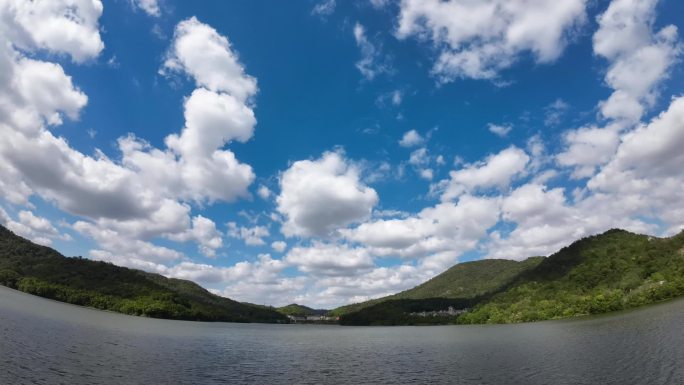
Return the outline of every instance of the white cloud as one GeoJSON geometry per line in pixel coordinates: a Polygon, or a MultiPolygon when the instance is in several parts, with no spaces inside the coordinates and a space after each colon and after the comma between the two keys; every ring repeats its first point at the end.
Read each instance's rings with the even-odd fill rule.
{"type": "Polygon", "coordinates": [[[409,159],[409,164],[416,166],[423,166],[429,164],[430,160],[428,153],[427,148],[423,147],[418,149],[411,152],[409,159]]]}
{"type": "Polygon", "coordinates": [[[37,49],[44,50],[59,54],[67,54],[76,62],[82,62],[97,57],[104,47],[99,33],[98,20],[103,10],[103,4],[98,0],[63,0],[39,1],[5,0],[0,5],[0,33],[6,36],[13,45],[23,50],[33,51],[37,49]]]}
{"type": "Polygon", "coordinates": [[[636,125],[649,107],[653,107],[658,95],[658,87],[662,81],[668,77],[673,64],[677,62],[682,50],[677,35],[677,28],[673,25],[665,26],[656,33],[653,29],[657,0],[613,0],[604,13],[596,17],[600,27],[593,36],[593,47],[596,54],[607,59],[609,64],[605,77],[606,84],[614,90],[609,98],[599,103],[601,115],[611,121],[604,127],[590,126],[567,132],[565,138],[566,150],[557,156],[559,164],[574,168],[572,175],[576,178],[591,177],[599,165],[607,163],[618,144],[620,134],[636,125]]]}
{"type": "Polygon", "coordinates": [[[496,78],[501,70],[509,67],[525,53],[531,53],[538,63],[552,62],[561,55],[574,28],[585,21],[585,0],[560,0],[556,1],[536,0],[495,0],[479,1],[457,0],[446,1],[438,0],[402,0],[396,35],[402,39],[412,36],[432,41],[441,51],[432,71],[443,83],[459,78],[488,79],[496,78]]]}
{"type": "MultiPolygon", "coordinates": [[[[355,63],[357,68],[367,80],[373,80],[377,75],[392,72],[392,68],[387,57],[384,57],[381,53],[379,48],[369,40],[366,35],[365,28],[357,22],[354,27],[353,32],[356,43],[361,52],[361,59],[355,63]]],[[[393,95],[393,102],[395,100],[393,95]]]]}
{"type": "Polygon", "coordinates": [[[596,196],[591,199],[587,198],[588,203],[599,207],[599,198],[606,193],[606,199],[611,201],[611,208],[620,207],[620,212],[634,216],[639,215],[656,218],[669,226],[671,231],[677,231],[684,223],[677,208],[684,205],[681,192],[681,186],[684,182],[684,176],[681,165],[684,160],[681,149],[684,143],[684,97],[674,98],[668,109],[646,125],[642,125],[632,132],[623,135],[621,142],[614,156],[609,163],[600,170],[598,174],[588,181],[587,186],[596,196]]]}
{"type": "Polygon", "coordinates": [[[247,104],[256,91],[256,80],[245,73],[227,39],[219,34],[213,28],[193,18],[178,23],[168,58],[163,68],[178,71],[186,71],[201,87],[194,90],[184,103],[185,126],[180,134],[173,134],[166,137],[167,150],[163,151],[150,147],[147,143],[131,136],[119,139],[119,146],[123,154],[123,164],[135,170],[146,181],[152,181],[169,195],[198,202],[219,200],[230,201],[249,196],[247,189],[255,177],[251,167],[238,161],[233,152],[222,147],[234,140],[242,142],[251,139],[256,121],[251,106],[247,104]]]}
{"type": "Polygon", "coordinates": [[[157,17],[161,16],[161,11],[158,0],[131,0],[131,3],[136,7],[142,10],[150,16],[157,17]]]}
{"type": "Polygon", "coordinates": [[[220,233],[216,228],[216,224],[210,219],[197,214],[192,220],[192,227],[183,232],[169,235],[169,238],[176,241],[186,242],[191,240],[196,242],[198,245],[201,253],[208,257],[216,257],[216,250],[223,246],[223,241],[220,233]]]}
{"type": "Polygon", "coordinates": [[[442,201],[446,201],[456,198],[464,193],[495,188],[502,189],[508,187],[513,179],[525,172],[526,167],[530,159],[528,155],[522,150],[516,147],[512,146],[496,154],[488,156],[485,160],[472,164],[468,164],[458,170],[450,172],[450,179],[441,181],[433,187],[433,192],[441,192],[441,197],[442,201]]]}
{"type": "Polygon", "coordinates": [[[314,15],[322,17],[326,17],[334,13],[336,6],[336,0],[323,0],[316,4],[311,11],[312,15],[314,15]]]}
{"type": "Polygon", "coordinates": [[[199,21],[195,17],[179,22],[174,33],[174,39],[163,68],[162,73],[177,72],[185,72],[193,78],[199,87],[204,87],[214,92],[224,92],[243,103],[257,92],[257,80],[246,74],[243,67],[239,62],[238,56],[232,48],[227,38],[221,35],[212,27],[199,21]]]}
{"type": "Polygon", "coordinates": [[[32,212],[27,210],[23,210],[18,213],[18,217],[16,221],[11,219],[4,209],[0,206],[0,223],[16,234],[39,244],[48,246],[52,244],[52,241],[56,239],[71,240],[71,237],[67,234],[62,234],[53,226],[49,220],[43,217],[37,216],[32,212]]]}
{"type": "Polygon", "coordinates": [[[608,99],[600,104],[601,112],[604,117],[612,119],[624,119],[632,122],[638,121],[643,114],[646,107],[653,104],[657,95],[656,85],[663,80],[681,52],[681,47],[677,42],[677,28],[673,25],[664,26],[658,33],[653,31],[657,0],[613,0],[605,12],[597,17],[599,28],[593,36],[594,52],[609,60],[610,65],[605,77],[606,83],[616,91],[608,99]]]}
{"type": "MultiPolygon", "coordinates": [[[[633,131],[615,135],[616,144],[606,149],[606,164],[589,180],[584,188],[574,194],[574,203],[568,202],[562,188],[549,189],[541,184],[533,183],[521,186],[502,200],[503,220],[515,223],[516,227],[510,234],[493,233],[487,248],[489,257],[521,259],[533,255],[546,255],[555,251],[580,237],[600,232],[617,227],[640,233],[671,235],[684,229],[683,210],[679,209],[684,203],[681,191],[684,180],[681,165],[684,160],[681,149],[684,144],[684,97],[673,99],[668,109],[647,124],[641,125],[633,131]]],[[[598,151],[587,148],[587,152],[598,151]]]]}
{"type": "Polygon", "coordinates": [[[431,277],[426,272],[412,265],[401,265],[389,267],[377,267],[367,272],[350,277],[341,276],[333,277],[324,277],[315,281],[308,290],[298,296],[297,301],[321,308],[333,308],[342,304],[355,303],[396,293],[418,285],[431,277]]]}
{"type": "Polygon", "coordinates": [[[329,276],[352,276],[360,272],[370,270],[374,265],[372,258],[364,248],[351,248],[343,244],[331,244],[314,241],[310,246],[304,247],[292,247],[283,260],[287,263],[296,266],[301,272],[329,276]]]}
{"type": "Polygon", "coordinates": [[[287,247],[287,243],[283,241],[275,241],[271,243],[271,248],[275,251],[280,253],[284,252],[287,247]]]}
{"type": "Polygon", "coordinates": [[[432,180],[433,178],[433,170],[428,168],[424,168],[426,169],[421,169],[419,172],[420,177],[426,180],[432,180]]]}
{"type": "Polygon", "coordinates": [[[606,162],[612,157],[619,143],[619,133],[622,127],[616,124],[611,124],[604,128],[593,126],[585,127],[575,130],[567,131],[562,138],[566,146],[566,150],[556,156],[557,163],[563,166],[574,168],[572,176],[577,179],[593,176],[597,166],[606,162]]]}
{"type": "Polygon", "coordinates": [[[259,226],[247,227],[239,226],[234,222],[227,223],[228,227],[228,235],[231,237],[244,240],[245,244],[252,246],[258,246],[266,244],[263,238],[270,236],[270,233],[267,227],[263,226],[259,226]]]}
{"type": "Polygon", "coordinates": [[[487,126],[489,131],[494,134],[502,138],[507,136],[513,128],[512,125],[508,124],[504,124],[498,125],[500,124],[489,123],[487,126]]]}
{"type": "Polygon", "coordinates": [[[267,200],[271,197],[272,193],[272,191],[267,187],[261,184],[257,191],[257,193],[261,199],[267,200]]]}
{"type": "Polygon", "coordinates": [[[49,129],[62,123],[62,118],[76,119],[88,100],[59,64],[29,59],[13,47],[27,51],[40,50],[71,55],[74,61],[82,61],[96,56],[102,48],[88,46],[94,40],[90,34],[98,31],[97,19],[101,13],[101,3],[91,2],[92,9],[80,2],[54,1],[15,5],[0,4],[3,22],[0,26],[13,43],[0,47],[0,62],[6,70],[0,77],[0,111],[9,113],[0,113],[0,173],[0,189],[8,201],[17,204],[28,204],[30,196],[35,194],[57,205],[60,209],[83,218],[73,228],[96,240],[99,245],[91,254],[100,258],[156,263],[174,261],[183,257],[177,251],[154,245],[151,241],[157,238],[196,242],[204,254],[213,256],[222,243],[213,222],[201,216],[190,219],[190,207],[184,201],[230,201],[249,194],[246,189],[255,177],[250,166],[238,163],[233,153],[223,148],[228,142],[249,140],[256,122],[248,100],[256,91],[256,81],[245,74],[225,39],[210,27],[193,18],[180,23],[167,64],[173,63],[173,70],[187,70],[191,76],[197,76],[197,83],[213,89],[198,88],[185,100],[184,107],[186,126],[179,135],[171,135],[166,138],[167,149],[160,150],[131,135],[119,139],[117,143],[122,154],[120,162],[111,159],[98,149],[92,157],[73,149],[64,138],[55,136],[49,129]],[[26,20],[51,22],[64,29],[59,37],[73,45],[64,45],[63,41],[41,36],[37,28],[33,37],[24,32],[26,20]]]}
{"type": "Polygon", "coordinates": [[[281,229],[286,236],[324,236],[351,223],[362,221],[369,217],[373,208],[378,203],[378,196],[375,190],[363,184],[359,178],[359,170],[351,164],[338,152],[326,152],[318,160],[303,160],[295,162],[280,176],[280,185],[281,191],[277,198],[277,210],[287,218],[281,229]]]}
{"type": "Polygon", "coordinates": [[[96,259],[110,261],[120,265],[148,269],[143,267],[146,264],[155,264],[168,263],[178,261],[184,258],[183,254],[175,250],[166,247],[154,245],[153,243],[136,239],[132,239],[122,236],[114,230],[106,229],[85,221],[78,221],[72,226],[75,230],[82,234],[93,238],[98,244],[99,249],[91,250],[90,255],[96,259]]]}
{"type": "Polygon", "coordinates": [[[401,140],[399,141],[399,145],[403,147],[414,147],[423,144],[425,140],[416,130],[412,129],[404,133],[401,140]]]}
{"type": "Polygon", "coordinates": [[[499,200],[495,198],[487,198],[463,195],[457,203],[445,202],[424,209],[416,215],[398,219],[382,219],[364,223],[355,228],[341,231],[343,236],[350,241],[359,243],[366,247],[372,255],[399,257],[412,259],[417,258],[421,260],[421,266],[435,274],[455,263],[459,255],[476,247],[480,239],[485,237],[487,229],[495,225],[500,217],[499,200]]]}
{"type": "Polygon", "coordinates": [[[586,235],[588,229],[584,227],[583,218],[579,217],[577,211],[567,206],[563,192],[560,188],[548,190],[545,186],[533,183],[519,187],[502,200],[502,216],[504,221],[515,223],[517,227],[504,238],[498,231],[493,233],[487,247],[489,258],[515,259],[519,260],[536,255],[547,255],[567,245],[567,242],[586,235]]]}

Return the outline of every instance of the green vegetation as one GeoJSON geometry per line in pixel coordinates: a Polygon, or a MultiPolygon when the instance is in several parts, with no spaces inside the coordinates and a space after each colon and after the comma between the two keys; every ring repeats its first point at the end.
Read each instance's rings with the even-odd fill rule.
{"type": "Polygon", "coordinates": [[[37,245],[0,226],[0,284],[28,293],[69,303],[128,314],[158,318],[210,321],[251,322],[287,322],[287,318],[274,310],[241,303],[212,294],[195,283],[117,266],[108,263],[79,258],[67,258],[50,248],[37,245]]]}
{"type": "Polygon", "coordinates": [[[282,314],[286,315],[297,316],[323,315],[329,312],[328,310],[320,309],[315,309],[305,306],[297,304],[291,304],[275,309],[275,310],[282,314]]]}
{"type": "Polygon", "coordinates": [[[414,288],[389,296],[364,302],[340,307],[331,311],[331,314],[340,316],[358,311],[365,308],[391,300],[409,299],[414,300],[434,298],[459,299],[470,299],[482,296],[497,290],[509,283],[523,272],[535,267],[542,261],[544,257],[533,257],[521,262],[510,260],[499,260],[495,259],[467,262],[455,265],[446,271],[414,288]]]}
{"type": "Polygon", "coordinates": [[[533,270],[521,275],[511,286],[479,304],[458,319],[458,323],[505,323],[534,321],[608,312],[630,308],[671,298],[684,294],[684,232],[674,237],[663,239],[630,233],[622,230],[611,230],[603,234],[582,239],[552,255],[533,270]]]}
{"type": "Polygon", "coordinates": [[[469,324],[526,322],[602,313],[630,308],[684,295],[684,232],[674,237],[662,239],[630,233],[622,230],[611,230],[603,234],[582,239],[546,258],[535,257],[522,262],[515,272],[508,270],[513,267],[487,261],[470,262],[470,268],[458,267],[468,264],[460,264],[420,286],[397,295],[381,299],[342,316],[339,323],[358,325],[373,325],[418,324],[411,312],[431,310],[443,300],[449,295],[459,309],[469,308],[468,312],[453,318],[439,317],[420,319],[420,323],[452,323],[469,324]],[[395,301],[396,297],[406,293],[428,295],[435,294],[433,298],[410,301],[395,301]],[[469,288],[457,292],[450,287],[469,288]],[[489,285],[481,280],[490,280],[489,285]]]}
{"type": "Polygon", "coordinates": [[[454,315],[450,316],[422,316],[410,313],[429,312],[438,311],[453,307],[457,309],[463,309],[473,305],[474,303],[472,299],[425,298],[427,299],[392,299],[373,304],[358,311],[341,315],[339,322],[343,325],[370,325],[374,326],[413,325],[425,325],[452,324],[456,322],[458,316],[454,315]]]}

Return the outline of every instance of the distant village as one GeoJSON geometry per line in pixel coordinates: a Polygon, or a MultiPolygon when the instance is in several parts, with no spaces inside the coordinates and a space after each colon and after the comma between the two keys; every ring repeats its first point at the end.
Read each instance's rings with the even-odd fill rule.
{"type": "Polygon", "coordinates": [[[446,310],[430,311],[414,312],[408,314],[412,316],[429,317],[440,317],[455,316],[465,313],[470,309],[456,309],[451,306],[446,310]]]}
{"type": "Polygon", "coordinates": [[[335,316],[335,317],[323,315],[287,315],[291,323],[336,323],[339,321],[339,317],[335,316]]]}

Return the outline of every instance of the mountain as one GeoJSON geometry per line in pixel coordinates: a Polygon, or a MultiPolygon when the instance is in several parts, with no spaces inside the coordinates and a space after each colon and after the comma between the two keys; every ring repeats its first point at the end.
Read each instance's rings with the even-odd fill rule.
{"type": "Polygon", "coordinates": [[[582,239],[548,257],[534,269],[521,275],[511,286],[480,303],[459,319],[459,323],[501,323],[533,321],[607,312],[635,307],[675,297],[684,294],[684,231],[670,238],[658,238],[631,233],[623,230],[611,230],[603,234],[582,239]]]}
{"type": "MultiPolygon", "coordinates": [[[[459,298],[442,296],[437,298],[415,299],[388,297],[359,310],[344,314],[339,321],[343,324],[358,325],[377,324],[498,323],[525,322],[601,313],[635,307],[675,297],[684,294],[684,232],[669,238],[658,238],[631,233],[623,230],[610,230],[602,234],[581,239],[546,258],[534,258],[521,262],[529,265],[505,282],[501,281],[489,292],[462,291],[459,298]],[[452,314],[443,312],[449,306],[458,309],[468,309],[464,314],[452,314]]],[[[485,277],[492,265],[478,265],[471,277],[466,270],[451,285],[469,287],[485,277]]],[[[443,287],[450,287],[449,278],[441,277],[464,263],[460,264],[440,275],[443,287]]],[[[434,279],[404,293],[425,289],[434,279]]],[[[438,294],[440,290],[428,290],[429,295],[438,294]]]]}
{"type": "Polygon", "coordinates": [[[323,309],[314,309],[303,305],[295,304],[290,304],[285,306],[274,309],[283,315],[299,316],[324,315],[330,311],[323,309]]]}
{"type": "Polygon", "coordinates": [[[458,264],[420,285],[413,288],[393,295],[355,304],[343,306],[331,311],[331,315],[342,315],[352,313],[376,304],[393,300],[418,300],[431,298],[454,299],[471,299],[495,291],[509,283],[523,272],[535,267],[542,261],[544,257],[533,257],[521,262],[512,260],[494,259],[467,262],[458,264]]]}
{"type": "Polygon", "coordinates": [[[65,302],[128,314],[159,318],[210,321],[247,322],[287,322],[287,318],[274,310],[241,303],[211,293],[191,281],[167,278],[160,275],[122,267],[99,261],[94,261],[77,257],[73,258],[65,257],[53,249],[35,244],[14,234],[0,225],[0,284],[32,294],[65,302]]]}

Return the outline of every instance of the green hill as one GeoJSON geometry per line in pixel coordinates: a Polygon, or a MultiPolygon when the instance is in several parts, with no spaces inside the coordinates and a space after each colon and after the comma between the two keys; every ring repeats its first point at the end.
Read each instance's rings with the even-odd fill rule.
{"type": "Polygon", "coordinates": [[[331,314],[339,316],[355,312],[373,305],[392,300],[417,300],[431,298],[460,299],[471,299],[495,291],[509,283],[524,271],[534,268],[542,261],[544,257],[533,257],[521,262],[510,260],[495,259],[467,262],[458,264],[420,285],[416,287],[393,295],[355,304],[348,305],[332,310],[331,314]]]}
{"type": "Polygon", "coordinates": [[[322,309],[315,309],[305,306],[297,304],[290,304],[285,306],[274,309],[283,315],[299,316],[322,315],[328,313],[328,310],[322,309]]]}
{"type": "Polygon", "coordinates": [[[459,323],[501,323],[533,321],[607,312],[635,307],[675,297],[684,294],[684,232],[673,237],[664,239],[630,233],[622,230],[611,230],[603,234],[582,239],[552,255],[532,270],[520,276],[513,285],[479,304],[470,312],[459,318],[459,323]]]}
{"type": "Polygon", "coordinates": [[[185,280],[167,278],[160,275],[117,266],[108,263],[80,258],[69,258],[63,256],[53,249],[35,244],[14,234],[0,225],[0,284],[32,294],[65,302],[128,314],[159,318],[210,321],[249,322],[287,322],[287,318],[274,310],[241,303],[212,294],[195,283],[185,280]]]}
{"type": "MultiPolygon", "coordinates": [[[[424,300],[389,297],[370,306],[342,316],[340,322],[344,324],[409,324],[432,323],[505,323],[534,321],[608,312],[644,305],[684,294],[684,232],[674,237],[661,239],[627,232],[622,230],[611,230],[602,234],[582,239],[546,258],[536,258],[522,262],[529,263],[528,269],[522,269],[507,282],[488,293],[469,291],[461,291],[461,298],[434,298],[424,300]],[[447,305],[460,309],[468,308],[468,312],[456,316],[420,317],[409,315],[414,312],[443,310],[447,305]]],[[[465,273],[458,278],[468,281],[485,279],[485,273],[469,276],[465,273]]],[[[427,289],[429,282],[403,293],[427,289]]],[[[480,265],[476,271],[487,270],[495,265],[480,265]]],[[[449,282],[443,276],[461,264],[438,276],[449,282]]],[[[458,286],[471,285],[459,282],[458,286]]],[[[430,289],[428,293],[439,293],[430,289]]]]}

